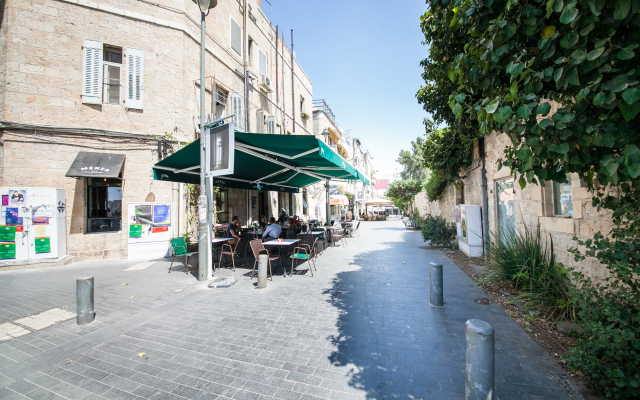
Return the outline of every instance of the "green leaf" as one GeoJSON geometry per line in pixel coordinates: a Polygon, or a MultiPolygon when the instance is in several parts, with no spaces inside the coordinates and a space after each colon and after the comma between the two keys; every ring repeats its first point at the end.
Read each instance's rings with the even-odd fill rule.
{"type": "Polygon", "coordinates": [[[588,3],[591,10],[594,15],[599,16],[604,5],[605,0],[589,0],[588,3]]]}
{"type": "MultiPolygon", "coordinates": [[[[551,107],[550,103],[547,102],[539,104],[536,108],[536,112],[537,114],[546,115],[550,112],[551,107]]],[[[542,125],[541,123],[538,125],[542,125]]]]}
{"type": "Polygon", "coordinates": [[[627,47],[623,49],[616,54],[617,58],[621,60],[627,60],[631,59],[635,56],[635,52],[632,50],[632,46],[627,46],[627,47]]]}
{"type": "Polygon", "coordinates": [[[556,146],[555,152],[559,153],[560,154],[567,154],[569,150],[569,146],[566,142],[556,146]]]}
{"type": "Polygon", "coordinates": [[[553,76],[554,80],[554,81],[558,82],[558,81],[562,76],[563,71],[563,67],[556,69],[553,76]]]}
{"type": "Polygon", "coordinates": [[[544,130],[545,129],[551,125],[551,120],[549,119],[542,119],[538,125],[538,127],[539,127],[544,130]]]}
{"type": "Polygon", "coordinates": [[[580,85],[580,82],[578,72],[576,68],[574,67],[572,67],[570,72],[569,73],[568,78],[568,82],[573,85],[578,86],[580,85]]]}
{"type": "Polygon", "coordinates": [[[456,76],[455,72],[452,68],[451,71],[450,69],[448,73],[449,79],[453,82],[455,82],[456,76]]]}
{"type": "Polygon", "coordinates": [[[519,184],[522,190],[526,187],[526,180],[524,178],[520,178],[519,180],[519,184]]]}
{"type": "Polygon", "coordinates": [[[520,106],[517,110],[517,115],[518,117],[523,119],[528,120],[532,110],[531,106],[527,104],[520,106]]]}
{"type": "Polygon", "coordinates": [[[494,115],[494,121],[499,123],[503,123],[507,121],[512,115],[512,110],[510,106],[506,106],[499,108],[494,115]]]}
{"type": "Polygon", "coordinates": [[[572,63],[575,65],[581,64],[587,57],[587,53],[581,49],[574,51],[571,55],[572,63]]]}
{"type": "Polygon", "coordinates": [[[565,123],[568,123],[574,120],[575,119],[575,115],[573,114],[564,114],[560,120],[565,123]]]}
{"type": "Polygon", "coordinates": [[[625,102],[620,107],[621,112],[625,120],[628,121],[632,120],[640,111],[640,102],[636,102],[632,104],[631,105],[625,102]]]}
{"type": "Polygon", "coordinates": [[[639,175],[640,177],[640,163],[636,163],[627,166],[627,172],[632,179],[636,179],[639,175]]]}
{"type": "Polygon", "coordinates": [[[628,86],[628,82],[629,78],[627,74],[622,74],[617,76],[613,79],[602,84],[602,88],[611,92],[616,93],[624,91],[628,86]]]}
{"type": "Polygon", "coordinates": [[[553,11],[557,12],[561,12],[563,8],[563,0],[557,0],[552,4],[553,10],[553,11]]]}
{"type": "Polygon", "coordinates": [[[531,156],[532,154],[531,150],[527,147],[523,147],[516,151],[516,153],[517,157],[523,161],[524,161],[528,160],[531,156]]]}
{"type": "Polygon", "coordinates": [[[622,97],[628,104],[632,104],[637,101],[640,100],[640,89],[636,88],[628,88],[622,93],[622,97]]]}
{"type": "Polygon", "coordinates": [[[561,47],[566,48],[571,48],[576,45],[579,39],[579,35],[575,32],[571,31],[572,32],[569,32],[560,39],[559,43],[560,43],[561,47]]]}
{"type": "Polygon", "coordinates": [[[597,48],[590,52],[587,56],[587,60],[592,61],[596,59],[605,51],[605,47],[599,47],[601,48],[597,48]]]}
{"type": "Polygon", "coordinates": [[[486,111],[488,114],[492,114],[495,112],[499,105],[499,102],[495,102],[493,103],[488,105],[486,109],[486,111]]]}
{"type": "Polygon", "coordinates": [[[460,118],[462,114],[462,108],[460,104],[456,103],[454,107],[453,108],[453,112],[456,117],[460,118]]]}
{"type": "Polygon", "coordinates": [[[506,72],[510,74],[515,76],[520,75],[524,68],[524,64],[516,63],[515,64],[511,64],[511,65],[507,67],[506,72]]]}
{"type": "Polygon", "coordinates": [[[466,98],[466,94],[465,93],[461,93],[456,96],[455,97],[456,102],[460,103],[464,102],[465,98],[466,98]]]}
{"type": "Polygon", "coordinates": [[[590,93],[590,89],[588,88],[583,88],[585,89],[581,89],[576,97],[576,102],[578,102],[583,99],[590,93]]]}
{"type": "Polygon", "coordinates": [[[599,93],[595,95],[592,101],[592,104],[596,106],[598,106],[604,104],[606,98],[606,94],[603,92],[599,92],[599,93]]]}
{"type": "Polygon", "coordinates": [[[567,4],[563,9],[562,13],[560,17],[560,22],[564,24],[570,24],[577,16],[579,12],[578,11],[573,4],[567,4]]]}
{"type": "Polygon", "coordinates": [[[605,167],[607,172],[610,176],[614,175],[617,171],[619,167],[618,163],[611,163],[605,167]]]}
{"type": "Polygon", "coordinates": [[[516,81],[514,81],[512,85],[510,87],[510,94],[515,97],[517,94],[518,86],[518,82],[516,81]]]}
{"type": "Polygon", "coordinates": [[[628,14],[630,9],[631,1],[629,0],[616,0],[614,10],[614,18],[617,20],[622,20],[626,18],[628,14]]]}

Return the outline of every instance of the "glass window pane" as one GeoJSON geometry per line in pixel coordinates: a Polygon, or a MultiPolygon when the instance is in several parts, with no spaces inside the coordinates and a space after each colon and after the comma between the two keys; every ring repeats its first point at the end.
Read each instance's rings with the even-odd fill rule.
{"type": "Polygon", "coordinates": [[[498,203],[497,212],[498,235],[502,235],[505,232],[512,232],[515,228],[514,199],[515,197],[513,184],[515,182],[512,179],[496,182],[497,205],[498,203]]]}
{"type": "Polygon", "coordinates": [[[116,66],[108,65],[106,67],[106,98],[106,103],[111,104],[120,104],[120,67],[116,66]]]}
{"type": "Polygon", "coordinates": [[[91,219],[89,223],[89,232],[99,232],[120,231],[121,229],[121,223],[120,219],[114,219],[107,218],[103,219],[91,219]]]}
{"type": "Polygon", "coordinates": [[[553,182],[554,207],[554,211],[555,215],[564,216],[572,216],[573,214],[572,196],[571,183],[571,179],[570,174],[567,174],[567,182],[563,183],[553,182]]]}
{"type": "Polygon", "coordinates": [[[107,187],[107,217],[120,217],[121,215],[122,191],[121,187],[107,187]]]}
{"type": "Polygon", "coordinates": [[[98,178],[89,178],[87,189],[88,227],[87,232],[96,232],[121,231],[122,199],[122,182],[120,179],[98,178]]]}

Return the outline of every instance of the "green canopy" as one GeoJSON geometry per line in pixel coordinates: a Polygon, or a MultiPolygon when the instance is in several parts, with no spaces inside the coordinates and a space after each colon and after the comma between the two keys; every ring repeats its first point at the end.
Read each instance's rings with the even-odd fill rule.
{"type": "MultiPolygon", "coordinates": [[[[258,190],[258,182],[263,190],[296,193],[303,187],[322,180],[360,180],[369,185],[370,183],[362,173],[349,164],[329,147],[314,136],[259,134],[235,132],[234,174],[226,176],[214,177],[213,186],[258,190]]],[[[155,164],[153,168],[155,180],[200,184],[200,141],[196,140],[181,150],[155,164]]]]}

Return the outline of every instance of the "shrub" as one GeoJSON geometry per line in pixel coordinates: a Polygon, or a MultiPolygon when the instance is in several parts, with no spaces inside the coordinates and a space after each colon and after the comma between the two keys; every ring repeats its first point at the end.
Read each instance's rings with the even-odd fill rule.
{"type": "Polygon", "coordinates": [[[502,278],[512,280],[516,290],[527,292],[518,296],[518,298],[533,307],[545,309],[548,317],[554,316],[558,319],[576,319],[576,309],[571,299],[569,289],[568,271],[560,264],[555,262],[553,240],[550,235],[548,242],[542,237],[539,223],[535,230],[527,226],[520,230],[507,229],[501,232],[499,237],[494,234],[488,244],[490,256],[490,268],[502,278]]]}
{"type": "Polygon", "coordinates": [[[454,223],[447,223],[444,217],[428,215],[424,219],[421,230],[424,241],[430,241],[432,245],[441,245],[447,247],[451,247],[456,234],[456,227],[454,223]]]}
{"type": "Polygon", "coordinates": [[[427,199],[430,201],[435,201],[441,198],[448,183],[449,183],[442,172],[437,170],[433,170],[435,171],[431,171],[428,178],[424,184],[424,188],[426,193],[427,199]]]}

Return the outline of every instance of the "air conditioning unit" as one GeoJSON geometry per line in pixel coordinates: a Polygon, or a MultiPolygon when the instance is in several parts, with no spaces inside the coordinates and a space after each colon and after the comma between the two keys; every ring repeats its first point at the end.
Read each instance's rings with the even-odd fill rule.
{"type": "Polygon", "coordinates": [[[272,92],[271,86],[271,82],[270,78],[265,75],[262,75],[261,78],[261,85],[266,91],[271,92],[272,92]]]}

